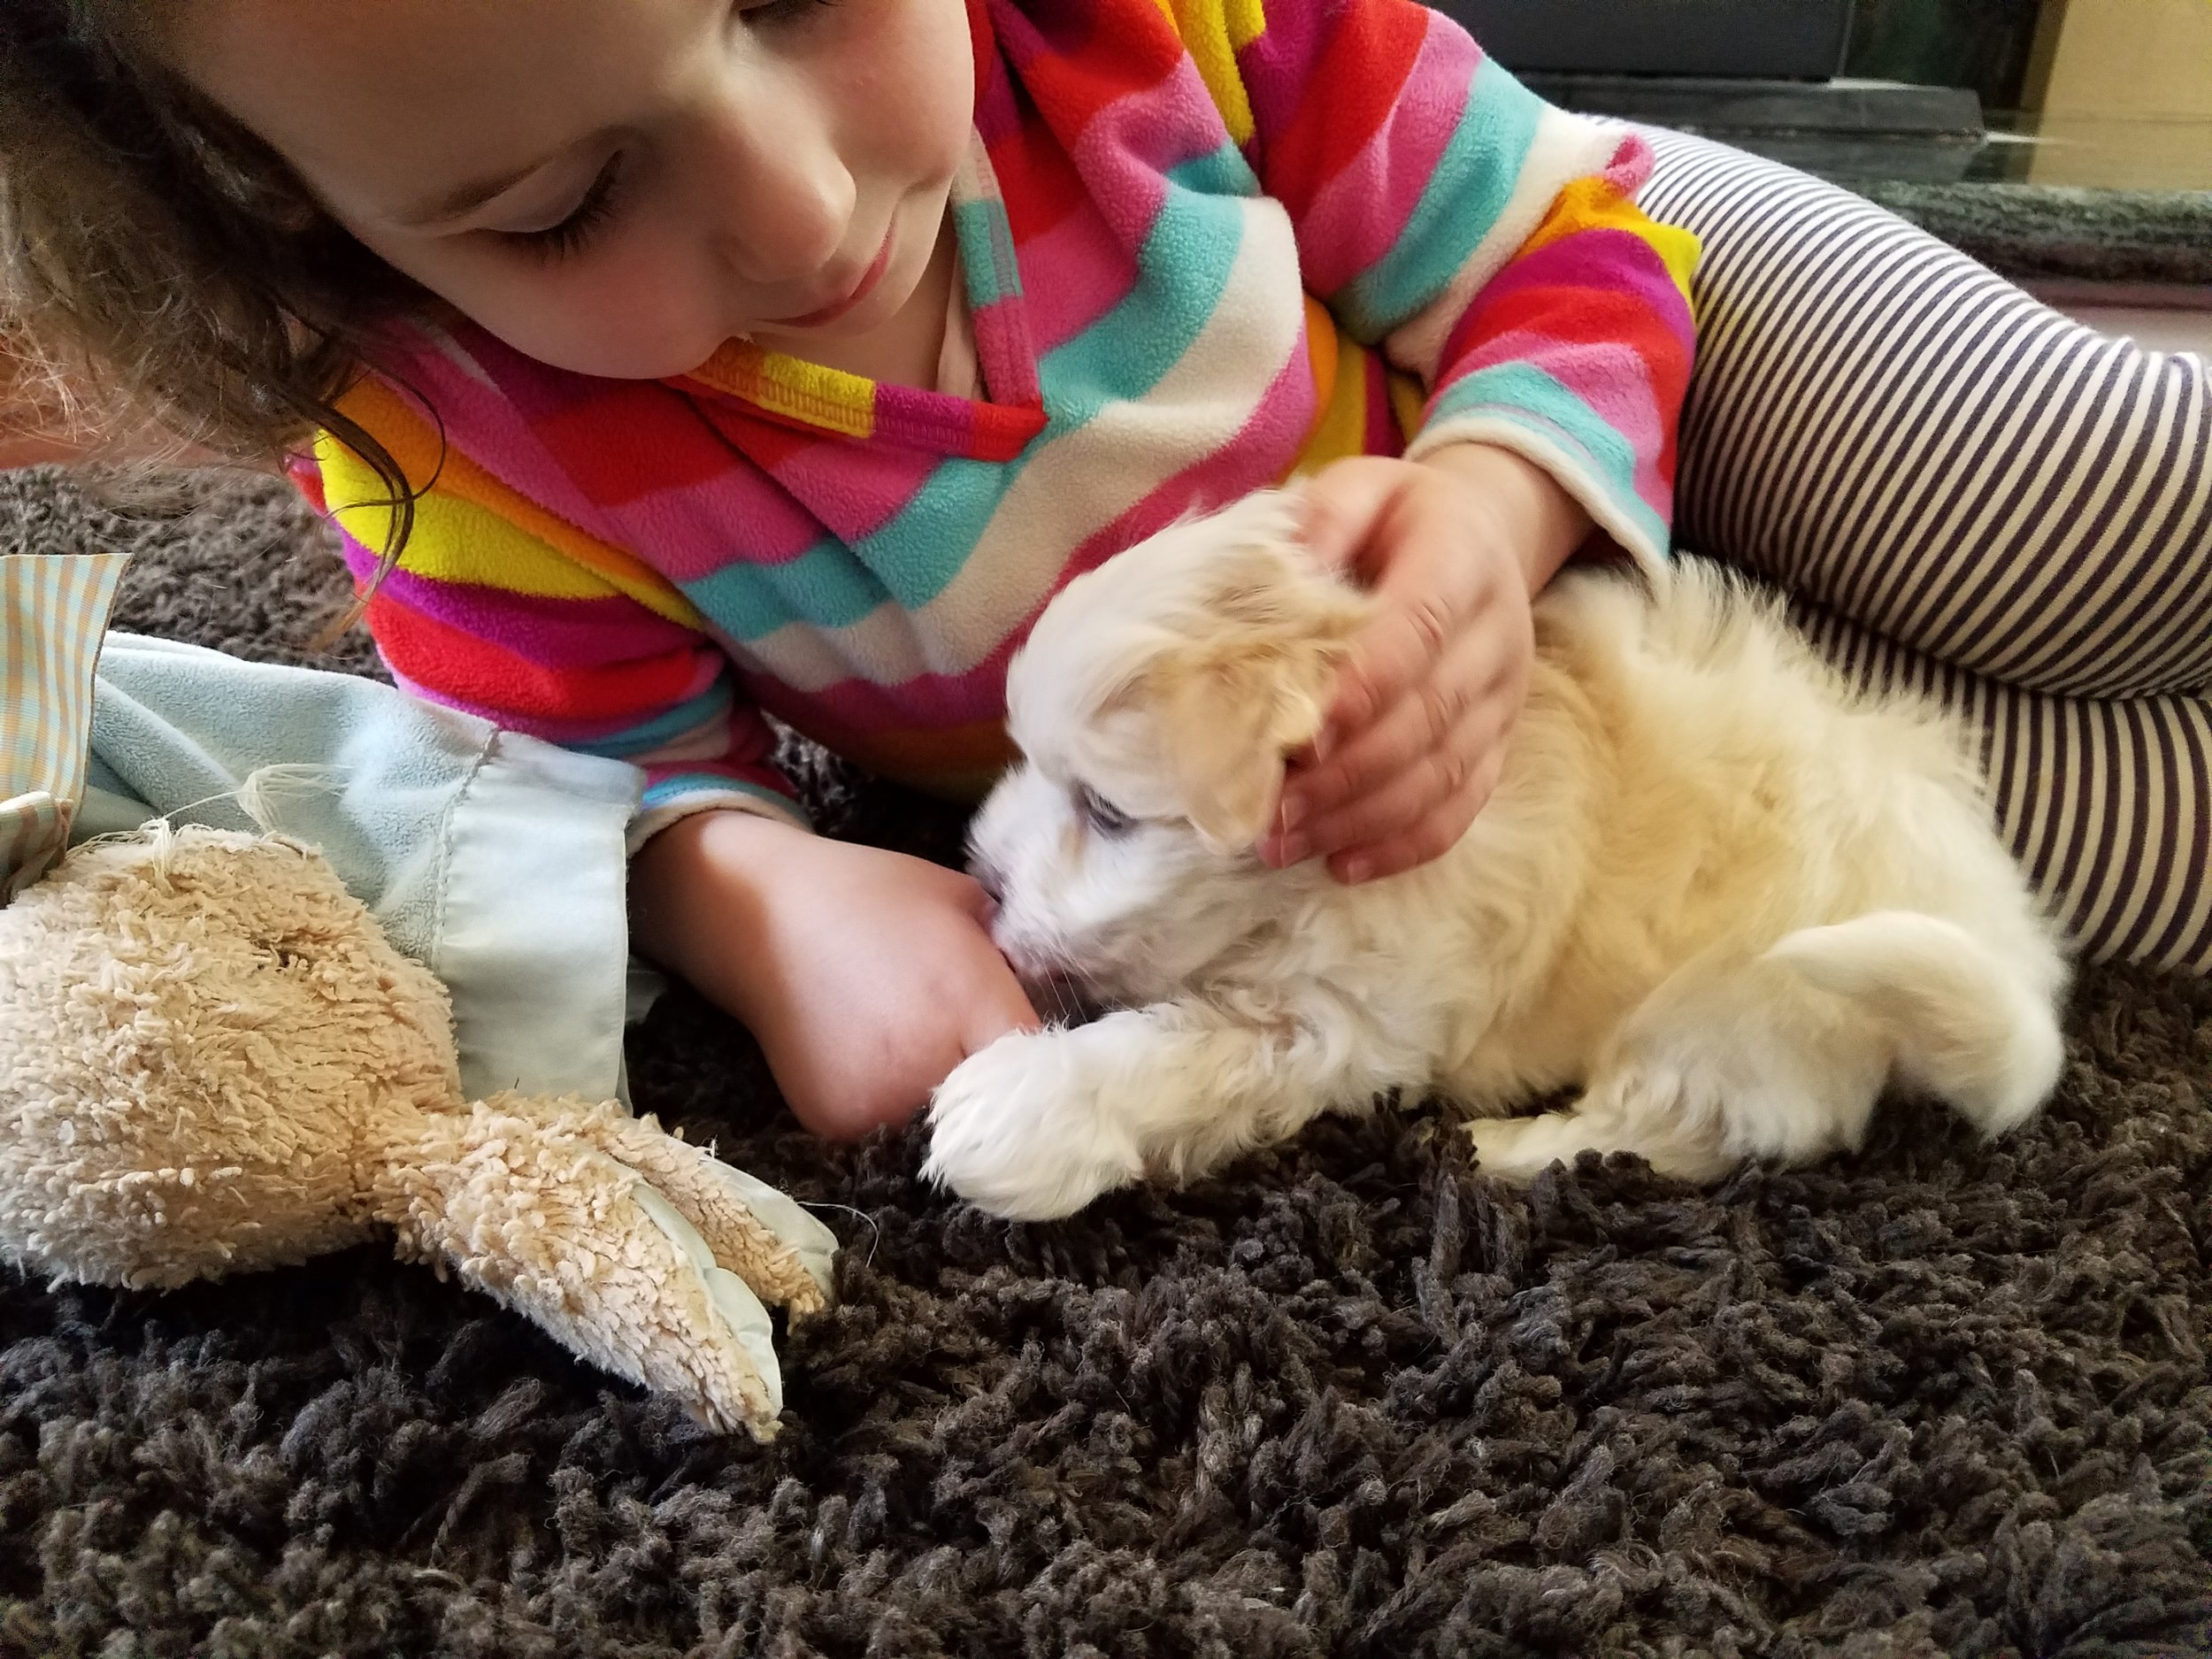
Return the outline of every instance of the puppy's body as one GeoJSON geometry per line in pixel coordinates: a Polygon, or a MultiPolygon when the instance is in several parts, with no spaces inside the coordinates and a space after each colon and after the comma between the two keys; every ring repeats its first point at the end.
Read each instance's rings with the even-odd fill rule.
{"type": "Polygon", "coordinates": [[[1485,1165],[1519,1179],[1586,1148],[1639,1151],[1663,1171],[1710,1179],[1747,1154],[1801,1159],[1856,1145],[1886,1082],[1939,1096],[1992,1133],[2032,1114],[2056,1079],[2063,965],[2052,933],[1996,836],[1955,728],[1917,701],[1854,697],[1772,612],[1712,566],[1686,560],[1655,585],[1602,572],[1563,575],[1537,605],[1538,663],[1498,789],[1460,843],[1417,871],[1352,888],[1315,864],[1272,872],[1249,853],[1280,780],[1283,754],[1311,736],[1362,602],[1302,559],[1279,498],[1263,497],[1156,538],[1073,584],[1044,614],[1009,680],[1014,730],[1029,759],[994,793],[974,830],[978,862],[1000,887],[999,942],[1025,973],[1077,977],[1123,1010],[1089,1025],[1003,1039],[956,1070],[933,1102],[933,1173],[1006,1215],[1056,1216],[1145,1173],[1194,1174],[1329,1109],[1360,1110],[1388,1089],[1443,1095],[1485,1115],[1578,1085],[1571,1110],[1471,1125],[1485,1165]]]}

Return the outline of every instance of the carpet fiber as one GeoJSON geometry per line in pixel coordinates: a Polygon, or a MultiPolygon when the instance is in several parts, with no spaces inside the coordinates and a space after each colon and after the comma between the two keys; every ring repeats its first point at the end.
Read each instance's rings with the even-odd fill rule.
{"type": "MultiPolygon", "coordinates": [[[[790,1409],[772,1447],[720,1438],[579,1364],[521,1321],[375,1248],[171,1295],[44,1288],[0,1271],[0,1655],[2141,1655],[2206,1652],[2212,1601],[2212,987],[2105,971],[2079,989],[2065,1088],[2047,1117],[1993,1148],[1929,1113],[1886,1111],[1866,1153],[1791,1174],[1755,1169],[1699,1194],[1622,1160],[1555,1173],[1522,1195],[1482,1176],[1441,1120],[1417,1110],[1327,1125],[1191,1191],[1120,1195],[1061,1225],[996,1225],[917,1184],[918,1135],[833,1149],[795,1133],[745,1034],[682,992],[665,998],[630,1045],[640,1102],[826,1211],[845,1241],[839,1308],[785,1342],[790,1409]]],[[[334,565],[278,484],[212,477],[124,514],[96,508],[56,472],[0,475],[0,551],[98,540],[138,547],[119,624],[290,659],[334,602],[334,565]]],[[[839,832],[949,856],[960,826],[945,810],[802,755],[810,787],[839,832]]]]}
{"type": "Polygon", "coordinates": [[[2017,281],[2064,279],[2080,281],[2192,286],[2212,286],[2212,192],[2114,190],[2002,183],[1925,184],[1855,181],[1851,188],[2017,281]]]}

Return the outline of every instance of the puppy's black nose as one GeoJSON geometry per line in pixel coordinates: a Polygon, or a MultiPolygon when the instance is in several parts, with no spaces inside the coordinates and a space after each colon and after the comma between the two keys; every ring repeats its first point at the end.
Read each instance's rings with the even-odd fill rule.
{"type": "Polygon", "coordinates": [[[995,907],[1002,901],[1003,890],[1003,875],[996,867],[982,860],[975,860],[971,862],[971,873],[995,907]]]}

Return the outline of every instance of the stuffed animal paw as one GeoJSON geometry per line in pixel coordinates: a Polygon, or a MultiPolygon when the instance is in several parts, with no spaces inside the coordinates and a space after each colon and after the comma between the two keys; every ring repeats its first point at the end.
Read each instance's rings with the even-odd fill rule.
{"type": "Polygon", "coordinates": [[[282,837],[159,827],[144,839],[87,845],[0,910],[0,1255],[57,1278],[146,1287],[298,1261],[392,1230],[402,1255],[456,1271],[609,1371],[672,1394],[713,1427],[770,1437],[782,1407],[767,1302],[803,1315],[826,1305],[835,1236],[793,1200],[613,1103],[502,1096],[463,1100],[445,992],[430,972],[396,952],[317,852],[282,837]]]}

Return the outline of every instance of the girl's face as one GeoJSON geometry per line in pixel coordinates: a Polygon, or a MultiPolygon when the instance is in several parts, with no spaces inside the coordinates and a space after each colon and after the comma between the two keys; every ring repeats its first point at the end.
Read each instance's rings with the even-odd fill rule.
{"type": "Polygon", "coordinates": [[[199,0],[169,8],[168,56],[191,82],[281,154],[335,218],[373,251],[520,351],[557,366],[599,376],[645,379],[689,371],[739,333],[796,352],[881,330],[907,306],[928,265],[972,119],[973,70],[963,0],[199,0]]]}

